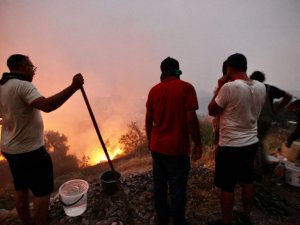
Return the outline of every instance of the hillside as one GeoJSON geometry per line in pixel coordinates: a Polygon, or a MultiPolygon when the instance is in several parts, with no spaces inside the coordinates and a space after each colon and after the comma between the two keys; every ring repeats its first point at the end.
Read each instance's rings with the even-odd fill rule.
{"type": "MultiPolygon", "coordinates": [[[[58,199],[57,193],[54,193],[51,204],[50,211],[50,225],[111,225],[130,224],[130,218],[126,207],[126,203],[122,199],[122,192],[112,195],[107,195],[104,191],[101,183],[99,179],[100,174],[108,169],[108,165],[106,163],[86,168],[78,173],[70,174],[59,178],[56,182],[57,186],[66,181],[75,178],[81,178],[87,180],[90,186],[88,193],[87,210],[81,216],[75,217],[70,217],[66,216],[58,199]]],[[[114,161],[115,168],[122,174],[122,187],[129,203],[129,211],[136,225],[154,224],[154,211],[152,197],[152,192],[151,159],[149,154],[138,154],[129,156],[114,161]]],[[[213,184],[213,165],[205,165],[198,162],[192,164],[192,168],[188,185],[187,217],[191,225],[201,225],[220,217],[220,211],[218,195],[218,191],[213,184]]],[[[280,187],[276,187],[276,193],[278,193],[287,201],[286,209],[290,212],[288,216],[277,217],[261,211],[256,206],[253,211],[253,223],[259,225],[295,225],[300,224],[299,218],[300,203],[299,205],[300,193],[300,189],[286,185],[280,187]]],[[[5,213],[0,213],[0,225],[20,225],[14,211],[10,211],[5,213]]],[[[238,197],[235,205],[238,210],[241,206],[238,197]]],[[[236,192],[240,192],[238,187],[236,192]]]]}

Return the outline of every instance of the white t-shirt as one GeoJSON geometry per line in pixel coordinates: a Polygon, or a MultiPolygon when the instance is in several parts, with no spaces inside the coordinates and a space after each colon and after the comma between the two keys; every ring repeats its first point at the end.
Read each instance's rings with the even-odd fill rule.
{"type": "Polygon", "coordinates": [[[257,121],[266,97],[266,89],[263,83],[256,81],[252,81],[237,80],[230,82],[226,83],[220,90],[215,100],[218,105],[224,109],[220,116],[220,131],[219,146],[225,146],[240,147],[250,145],[258,142],[257,133],[257,121]]]}
{"type": "Polygon", "coordinates": [[[0,86],[0,117],[2,117],[1,146],[1,151],[5,153],[14,154],[29,152],[35,150],[44,145],[44,132],[43,123],[40,111],[32,107],[29,103],[42,96],[31,82],[23,81],[16,79],[10,79],[5,84],[0,86]]]}

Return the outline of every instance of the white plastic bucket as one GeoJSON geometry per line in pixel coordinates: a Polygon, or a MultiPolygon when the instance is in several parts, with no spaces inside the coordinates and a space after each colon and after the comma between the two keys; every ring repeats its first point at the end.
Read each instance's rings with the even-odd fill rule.
{"type": "Polygon", "coordinates": [[[300,187],[300,167],[295,166],[293,162],[287,161],[285,162],[286,170],[286,183],[287,183],[293,186],[300,187]]]}
{"type": "Polygon", "coordinates": [[[65,212],[68,216],[72,217],[80,215],[86,210],[87,206],[87,193],[89,186],[89,184],[84,180],[79,179],[75,179],[66,182],[60,186],[59,191],[59,197],[62,204],[65,212]]]}

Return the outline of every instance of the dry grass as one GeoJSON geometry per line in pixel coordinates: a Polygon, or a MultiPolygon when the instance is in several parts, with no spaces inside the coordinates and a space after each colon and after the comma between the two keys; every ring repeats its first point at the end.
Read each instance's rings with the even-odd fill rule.
{"type": "Polygon", "coordinates": [[[129,158],[128,160],[116,164],[116,168],[123,176],[127,176],[131,174],[136,174],[143,173],[143,172],[151,170],[152,166],[152,163],[150,154],[149,154],[142,157],[137,157],[129,158]]]}

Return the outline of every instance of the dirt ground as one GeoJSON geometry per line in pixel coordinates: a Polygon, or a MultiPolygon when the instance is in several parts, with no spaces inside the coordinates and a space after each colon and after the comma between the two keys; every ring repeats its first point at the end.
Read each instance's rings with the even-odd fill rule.
{"type": "MultiPolygon", "coordinates": [[[[300,225],[300,188],[285,184],[278,186],[270,181],[264,184],[264,193],[259,189],[261,185],[257,184],[257,191],[263,196],[260,203],[265,206],[265,209],[271,209],[276,213],[271,213],[267,210],[263,210],[256,204],[252,213],[252,221],[254,225],[300,225]],[[275,194],[276,198],[272,197],[272,202],[267,196],[264,200],[264,196],[269,194],[275,194]],[[280,201],[280,207],[276,204],[280,201]]],[[[186,210],[188,220],[191,225],[204,225],[209,223],[212,221],[221,217],[219,199],[219,190],[213,185],[213,167],[209,166],[204,166],[198,163],[192,164],[192,168],[188,185],[187,208],[186,210]]],[[[21,224],[17,217],[15,210],[9,211],[0,211],[0,225],[19,225],[21,224]]],[[[151,165],[150,161],[145,159],[141,165],[135,164],[136,174],[142,174],[136,176],[139,183],[144,182],[143,177],[148,177],[151,181],[151,176],[145,176],[144,173],[151,174],[151,165]]],[[[132,166],[124,167],[125,163],[123,162],[121,166],[116,163],[117,170],[121,172],[125,179],[132,174],[132,166]]],[[[240,189],[238,186],[236,190],[235,209],[238,212],[241,208],[240,189]]],[[[134,192],[137,192],[140,197],[144,195],[146,191],[141,187],[140,191],[136,184],[134,192]]],[[[90,225],[101,224],[106,225],[101,219],[88,222],[85,223],[90,225]]],[[[50,225],[58,225],[62,224],[57,218],[51,218],[51,222],[50,225]]],[[[92,215],[86,214],[84,221],[89,221],[92,215]]],[[[96,180],[90,168],[90,179],[96,180]]],[[[152,219],[154,214],[153,209],[147,213],[150,213],[152,219]]],[[[74,223],[66,223],[63,225],[70,224],[83,224],[80,222],[74,223]]],[[[140,225],[154,224],[150,221],[140,225]]],[[[51,209],[51,214],[55,214],[54,209],[51,209]]],[[[99,167],[94,169],[99,173],[99,167]]],[[[115,224],[120,224],[111,222],[107,225],[115,224]]],[[[69,221],[67,217],[65,221],[69,221]]]]}

